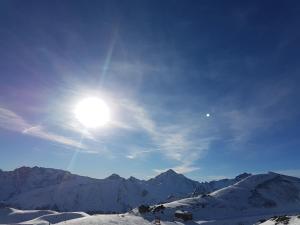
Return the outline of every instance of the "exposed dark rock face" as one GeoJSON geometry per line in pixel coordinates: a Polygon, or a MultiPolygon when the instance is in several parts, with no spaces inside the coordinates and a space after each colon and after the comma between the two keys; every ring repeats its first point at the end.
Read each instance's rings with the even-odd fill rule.
{"type": "Polygon", "coordinates": [[[192,213],[184,211],[176,211],[174,216],[177,218],[181,219],[185,221],[192,220],[193,218],[193,217],[192,213]]]}
{"type": "Polygon", "coordinates": [[[140,205],[138,208],[139,213],[140,213],[142,214],[147,213],[151,211],[150,207],[147,205],[140,205]]]}

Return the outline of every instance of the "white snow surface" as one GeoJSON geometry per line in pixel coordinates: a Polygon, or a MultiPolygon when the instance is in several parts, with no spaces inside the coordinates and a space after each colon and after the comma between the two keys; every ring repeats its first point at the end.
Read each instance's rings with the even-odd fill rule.
{"type": "MultiPolygon", "coordinates": [[[[17,224],[46,225],[50,224],[65,225],[149,225],[154,224],[154,220],[140,216],[130,213],[122,214],[100,215],[96,215],[90,216],[84,213],[75,212],[73,213],[68,212],[66,213],[61,213],[53,212],[47,215],[41,216],[31,220],[24,220],[26,219],[25,215],[20,222],[21,216],[16,219],[12,220],[13,216],[9,217],[11,218],[5,222],[1,222],[0,224],[17,224]]],[[[183,221],[179,219],[161,220],[161,225],[228,225],[259,225],[282,225],[285,223],[278,223],[269,215],[262,216],[240,217],[224,219],[216,220],[205,220],[183,221]],[[263,218],[266,218],[265,222],[256,222],[263,218]]],[[[288,216],[289,220],[288,225],[300,225],[300,216],[295,215],[293,216],[288,216]]],[[[11,210],[22,212],[21,214],[32,214],[33,211],[23,211],[12,209],[11,210]]],[[[2,216],[0,219],[4,220],[2,216]]],[[[41,210],[40,213],[44,213],[41,210]]]]}
{"type": "Polygon", "coordinates": [[[64,212],[62,213],[56,213],[48,215],[46,215],[27,221],[20,223],[23,224],[27,224],[42,225],[54,224],[62,222],[68,221],[79,218],[88,217],[89,215],[85,213],[81,212],[64,212]]]}
{"type": "Polygon", "coordinates": [[[57,213],[57,212],[49,210],[19,210],[12,208],[1,208],[0,211],[0,224],[18,223],[31,220],[42,216],[48,215],[52,215],[57,213]]]}
{"type": "Polygon", "coordinates": [[[288,220],[286,223],[282,222],[283,223],[277,222],[275,218],[272,218],[262,223],[259,224],[262,225],[300,225],[300,215],[296,216],[287,216],[288,220]]]}

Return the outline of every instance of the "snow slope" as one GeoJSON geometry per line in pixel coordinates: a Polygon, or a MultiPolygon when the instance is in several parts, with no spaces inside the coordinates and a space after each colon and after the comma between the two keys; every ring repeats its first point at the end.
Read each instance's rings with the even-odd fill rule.
{"type": "Polygon", "coordinates": [[[147,181],[137,179],[133,177],[126,179],[114,174],[104,179],[96,179],[75,175],[63,170],[52,169],[37,167],[22,167],[13,171],[4,172],[0,170],[0,202],[9,206],[24,209],[50,209],[58,211],[83,211],[93,213],[125,212],[141,204],[154,204],[179,199],[185,197],[207,193],[220,187],[224,187],[232,184],[240,180],[240,178],[228,179],[207,183],[201,183],[191,180],[180,174],[175,173],[173,170],[169,170],[147,181]]]}
{"type": "Polygon", "coordinates": [[[284,216],[272,218],[262,223],[259,224],[261,225],[278,225],[282,224],[287,225],[300,225],[300,215],[296,216],[284,216]]]}
{"type": "Polygon", "coordinates": [[[0,211],[0,224],[13,224],[17,223],[24,224],[40,224],[38,225],[45,224],[49,225],[49,221],[52,224],[58,223],[64,221],[75,219],[83,217],[88,217],[89,215],[85,213],[81,212],[69,212],[59,213],[54,211],[46,210],[20,210],[12,208],[1,208],[0,211]]]}
{"type": "MultiPolygon", "coordinates": [[[[170,221],[174,219],[174,215],[177,210],[186,211],[192,213],[194,221],[203,221],[203,224],[213,224],[212,221],[219,221],[215,223],[220,225],[222,220],[222,224],[230,224],[234,218],[243,218],[238,220],[243,224],[250,224],[262,218],[270,217],[273,215],[292,214],[300,212],[300,179],[274,173],[267,173],[269,174],[252,175],[233,185],[214,192],[208,195],[204,195],[195,197],[188,198],[164,204],[165,209],[158,213],[163,220],[170,221]],[[230,221],[227,223],[223,221],[230,221]]],[[[149,220],[153,219],[156,216],[151,213],[147,213],[142,215],[149,220]]],[[[132,210],[136,215],[140,215],[137,209],[132,210]]],[[[157,207],[157,205],[152,207],[157,207]]]]}
{"type": "MultiPolygon", "coordinates": [[[[97,225],[101,224],[110,225],[148,225],[155,224],[154,219],[150,218],[145,218],[141,216],[132,213],[120,214],[102,215],[98,215],[90,216],[84,213],[77,212],[73,213],[68,212],[66,213],[59,213],[55,212],[55,213],[42,216],[32,220],[24,221],[18,224],[46,225],[50,224],[66,225],[97,225]]],[[[273,217],[270,215],[256,215],[258,216],[235,217],[224,219],[214,220],[216,219],[209,220],[205,220],[183,221],[179,219],[173,218],[165,219],[167,218],[162,219],[160,225],[195,225],[199,224],[204,225],[257,225],[278,225],[282,224],[293,225],[300,225],[300,215],[296,216],[279,216],[273,217]],[[282,220],[282,223],[278,222],[282,220]]],[[[0,215],[0,221],[3,220],[0,215]]]]}
{"type": "Polygon", "coordinates": [[[39,217],[49,215],[53,215],[57,213],[58,212],[47,210],[19,210],[12,208],[1,208],[0,211],[0,224],[13,223],[18,223],[31,220],[39,217]]]}
{"type": "Polygon", "coordinates": [[[81,212],[66,212],[62,213],[58,213],[47,215],[42,216],[28,221],[23,221],[22,224],[28,224],[41,225],[43,224],[48,225],[50,222],[50,224],[54,224],[62,222],[65,223],[65,221],[69,221],[75,219],[86,217],[89,217],[89,215],[85,213],[81,212]]]}
{"type": "MultiPolygon", "coordinates": [[[[269,218],[272,216],[266,216],[264,217],[270,220],[263,220],[266,222],[257,222],[264,216],[253,216],[251,217],[239,217],[227,219],[217,220],[210,220],[206,221],[202,220],[192,221],[184,221],[177,219],[173,219],[169,221],[165,220],[161,220],[161,225],[209,225],[259,225],[257,224],[266,225],[278,225],[282,224],[293,225],[300,225],[300,216],[283,216],[275,218],[269,218]],[[288,221],[284,219],[283,222],[287,221],[287,223],[279,223],[277,222],[283,219],[277,219],[279,218],[288,218],[288,221]]],[[[97,225],[101,224],[110,225],[153,225],[155,220],[149,220],[139,216],[128,213],[125,214],[101,215],[88,216],[84,216],[75,219],[66,217],[62,220],[53,220],[49,223],[60,225],[97,225]]],[[[49,225],[48,221],[37,218],[37,219],[21,223],[19,224],[49,225]]],[[[53,217],[50,214],[49,217],[53,217]]]]}

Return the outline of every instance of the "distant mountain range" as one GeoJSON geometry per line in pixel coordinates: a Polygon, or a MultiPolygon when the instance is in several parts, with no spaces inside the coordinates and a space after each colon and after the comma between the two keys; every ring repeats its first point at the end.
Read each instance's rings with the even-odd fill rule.
{"type": "Polygon", "coordinates": [[[7,205],[22,209],[50,209],[60,211],[82,211],[92,213],[96,212],[101,213],[125,212],[142,204],[155,204],[173,201],[178,199],[210,193],[214,191],[234,184],[252,175],[245,173],[233,179],[224,179],[217,181],[206,182],[202,183],[189,179],[181,174],[177,174],[174,170],[169,170],[149,180],[140,180],[133,177],[126,179],[114,174],[104,179],[97,179],[76,175],[66,171],[55,169],[36,167],[22,167],[11,171],[4,171],[0,170],[0,200],[2,205],[7,205]]]}
{"type": "Polygon", "coordinates": [[[0,207],[0,223],[11,223],[42,224],[55,223],[71,225],[94,224],[104,224],[111,225],[116,224],[149,225],[159,217],[163,224],[196,224],[223,225],[286,224],[299,224],[300,202],[300,179],[271,172],[258,175],[242,174],[233,179],[225,179],[217,181],[200,183],[189,179],[182,175],[169,170],[149,180],[139,180],[132,177],[125,179],[115,174],[103,179],[94,179],[76,175],[60,170],[35,167],[23,167],[12,171],[4,172],[0,170],[0,195],[2,206],[9,205],[13,207],[25,209],[42,209],[40,210],[20,210],[12,208],[0,207]],[[126,214],[103,215],[91,216],[86,213],[76,211],[94,212],[119,212],[130,210],[126,214]],[[59,211],[75,211],[77,212],[56,212],[48,209],[55,209],[59,211]]]}

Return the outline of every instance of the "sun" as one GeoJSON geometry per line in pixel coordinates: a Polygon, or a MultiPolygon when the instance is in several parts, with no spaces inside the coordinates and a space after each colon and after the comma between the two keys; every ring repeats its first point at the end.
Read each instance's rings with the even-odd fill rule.
{"type": "Polygon", "coordinates": [[[89,97],[82,100],[75,106],[74,113],[76,118],[81,124],[87,128],[96,128],[102,126],[106,124],[110,121],[110,110],[107,104],[102,99],[95,97],[89,97]]]}

